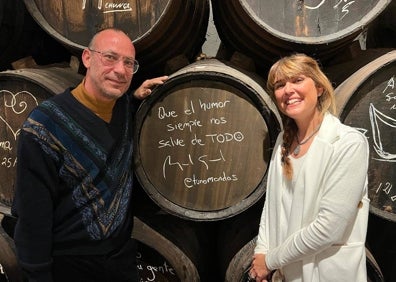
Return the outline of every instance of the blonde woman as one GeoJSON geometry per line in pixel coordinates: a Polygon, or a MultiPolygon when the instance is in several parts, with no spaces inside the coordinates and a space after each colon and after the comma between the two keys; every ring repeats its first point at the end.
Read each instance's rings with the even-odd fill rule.
{"type": "Polygon", "coordinates": [[[278,137],[269,167],[266,200],[261,218],[257,243],[249,276],[256,281],[278,280],[289,281],[367,281],[366,272],[365,242],[368,218],[369,204],[367,193],[367,175],[369,150],[366,138],[357,130],[341,123],[334,115],[334,98],[333,87],[314,59],[303,54],[295,54],[281,59],[272,66],[268,76],[267,87],[282,115],[284,128],[278,137]]]}

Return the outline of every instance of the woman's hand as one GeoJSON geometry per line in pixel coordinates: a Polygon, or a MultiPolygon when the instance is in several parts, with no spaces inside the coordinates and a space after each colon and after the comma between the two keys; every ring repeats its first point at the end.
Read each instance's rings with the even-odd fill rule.
{"type": "Polygon", "coordinates": [[[158,85],[162,85],[168,78],[168,76],[160,76],[162,77],[151,78],[153,79],[148,79],[143,82],[140,87],[136,89],[133,95],[134,95],[134,97],[140,100],[144,99],[151,94],[153,88],[157,86],[158,85]]]}
{"type": "Polygon", "coordinates": [[[265,260],[265,254],[255,254],[253,257],[252,265],[250,270],[249,272],[249,276],[257,282],[267,282],[269,277],[270,272],[267,267],[265,260]]]}

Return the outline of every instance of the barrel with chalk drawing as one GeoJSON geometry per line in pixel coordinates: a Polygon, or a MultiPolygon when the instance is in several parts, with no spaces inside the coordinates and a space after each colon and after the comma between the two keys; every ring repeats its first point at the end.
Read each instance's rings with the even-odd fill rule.
{"type": "Polygon", "coordinates": [[[32,109],[44,100],[52,96],[61,92],[68,87],[76,85],[81,81],[82,77],[70,68],[49,67],[40,69],[25,69],[0,72],[0,171],[0,213],[9,214],[12,203],[14,191],[17,159],[17,144],[20,128],[32,109]]]}
{"type": "Polygon", "coordinates": [[[375,59],[358,70],[336,88],[336,97],[338,110],[341,120],[347,124],[355,127],[365,134],[370,146],[369,175],[369,185],[370,211],[376,215],[391,221],[396,221],[396,146],[394,140],[396,129],[396,96],[395,92],[396,86],[395,82],[396,62],[396,51],[391,51],[375,59]]]}

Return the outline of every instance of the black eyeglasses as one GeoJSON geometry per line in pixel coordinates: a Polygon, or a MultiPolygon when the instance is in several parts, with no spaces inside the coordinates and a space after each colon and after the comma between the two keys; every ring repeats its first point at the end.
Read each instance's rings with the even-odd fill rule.
{"type": "Polygon", "coordinates": [[[103,52],[95,50],[88,48],[88,50],[99,54],[102,62],[105,66],[112,66],[119,62],[121,60],[123,60],[123,64],[126,68],[128,70],[132,71],[133,73],[137,72],[139,68],[139,64],[138,61],[132,58],[128,57],[124,57],[116,53],[109,51],[103,52]]]}

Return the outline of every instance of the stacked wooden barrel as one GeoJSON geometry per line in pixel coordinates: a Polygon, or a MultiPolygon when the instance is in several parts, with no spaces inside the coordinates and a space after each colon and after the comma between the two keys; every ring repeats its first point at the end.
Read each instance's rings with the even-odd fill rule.
{"type": "MultiPolygon", "coordinates": [[[[383,264],[390,273],[394,269],[390,266],[396,264],[396,247],[393,239],[396,234],[396,190],[394,186],[396,179],[396,149],[394,141],[396,126],[396,91],[395,79],[396,67],[396,49],[380,56],[363,66],[351,75],[335,89],[340,118],[344,123],[356,127],[365,134],[370,145],[369,178],[369,192],[371,217],[367,239],[367,245],[372,248],[372,252],[382,266],[383,264]]],[[[395,278],[394,273],[388,276],[395,278]]]]}
{"type": "Polygon", "coordinates": [[[336,56],[349,46],[353,40],[361,34],[362,30],[380,14],[389,4],[391,0],[342,1],[279,1],[275,0],[263,1],[229,0],[231,1],[212,0],[213,14],[218,32],[223,43],[229,49],[245,53],[261,66],[267,66],[275,61],[281,56],[295,51],[307,53],[325,62],[336,56]]]}
{"type": "Polygon", "coordinates": [[[66,48],[61,43],[57,41],[48,33],[42,29],[27,10],[22,0],[15,1],[0,1],[0,72],[14,67],[10,64],[26,56],[30,56],[39,64],[48,64],[57,61],[70,60],[70,54],[66,48]]]}
{"type": "Polygon", "coordinates": [[[141,184],[151,198],[165,210],[180,217],[200,221],[218,220],[233,216],[247,209],[259,200],[265,192],[265,177],[271,150],[280,127],[280,118],[275,105],[259,83],[245,73],[214,59],[209,59],[196,62],[172,74],[166,84],[153,92],[150,98],[144,101],[138,112],[135,156],[136,172],[141,184]],[[249,162],[244,162],[245,157],[249,162]]]}
{"type": "Polygon", "coordinates": [[[0,112],[0,134],[1,138],[0,143],[0,152],[1,164],[0,177],[2,180],[0,184],[0,205],[11,206],[13,196],[15,180],[15,170],[17,159],[17,141],[22,124],[32,109],[44,100],[63,91],[66,88],[77,84],[82,80],[82,76],[69,68],[50,67],[52,68],[14,70],[4,71],[0,73],[0,95],[1,99],[0,112]]]}
{"type": "Polygon", "coordinates": [[[53,1],[49,2],[25,0],[26,7],[39,25],[56,39],[70,49],[72,53],[79,56],[84,48],[88,45],[89,41],[96,32],[107,27],[112,26],[122,29],[133,39],[137,54],[137,59],[140,64],[140,70],[134,77],[133,85],[138,85],[147,75],[148,77],[163,75],[165,68],[168,72],[174,69],[172,59],[178,58],[178,64],[187,64],[193,60],[203,44],[207,27],[209,14],[209,1],[205,0],[186,1],[174,0],[119,1],[109,2],[100,0],[68,1],[53,1]]]}
{"type": "Polygon", "coordinates": [[[41,50],[49,50],[45,65],[0,72],[0,213],[7,219],[2,221],[5,231],[0,228],[0,267],[3,271],[0,281],[21,281],[12,240],[12,221],[10,210],[13,199],[17,140],[20,126],[31,109],[45,99],[77,84],[84,75],[83,67],[61,67],[53,65],[79,56],[94,33],[101,29],[112,26],[122,29],[133,39],[141,68],[134,78],[132,87],[136,88],[145,79],[168,73],[171,77],[163,86],[155,89],[150,97],[143,102],[137,113],[134,149],[134,161],[137,179],[134,203],[137,208],[133,236],[138,242],[138,264],[140,276],[147,281],[247,281],[246,272],[250,264],[262,208],[265,200],[266,174],[275,139],[281,128],[280,114],[264,88],[268,67],[281,56],[301,51],[318,59],[335,86],[340,119],[345,123],[358,128],[367,136],[370,145],[369,194],[371,200],[369,226],[367,238],[367,268],[369,281],[391,281],[395,279],[396,247],[393,239],[396,234],[395,154],[393,140],[396,104],[395,86],[396,58],[396,43],[388,38],[381,40],[381,30],[387,30],[384,36],[396,33],[391,17],[396,13],[394,0],[361,1],[287,1],[203,0],[183,1],[179,0],[113,1],[89,0],[85,1],[59,1],[19,0],[0,3],[0,70],[10,67],[12,62],[34,54],[39,43],[41,50]],[[214,24],[222,43],[215,56],[208,58],[201,51],[204,41],[210,39],[206,34],[211,6],[214,24]],[[48,35],[52,42],[32,39],[31,26],[48,35]],[[66,49],[68,56],[54,56],[58,51],[64,53],[66,49]],[[11,11],[18,17],[10,18],[11,11]]]}

